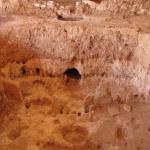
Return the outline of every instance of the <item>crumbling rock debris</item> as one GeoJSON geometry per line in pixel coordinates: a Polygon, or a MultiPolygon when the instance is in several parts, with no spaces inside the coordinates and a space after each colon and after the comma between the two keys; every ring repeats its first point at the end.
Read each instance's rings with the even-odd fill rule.
{"type": "MultiPolygon", "coordinates": [[[[150,5],[149,0],[142,1],[140,0],[136,1],[132,0],[118,0],[114,1],[104,0],[85,0],[80,4],[84,10],[85,5],[83,4],[89,5],[89,9],[92,9],[97,10],[100,12],[105,12],[108,14],[120,16],[125,17],[125,18],[128,17],[139,15],[148,15],[150,14],[149,7],[150,9],[150,5]]],[[[17,13],[20,12],[33,13],[37,12],[37,10],[35,10],[34,11],[33,6],[39,9],[38,11],[41,11],[41,12],[46,9],[49,11],[49,15],[51,15],[53,13],[57,14],[57,9],[61,6],[63,6],[72,4],[76,5],[74,4],[79,1],[63,1],[64,0],[56,1],[39,1],[39,3],[34,3],[34,1],[26,1],[28,0],[23,1],[17,0],[9,1],[11,0],[5,1],[2,0],[0,4],[0,10],[3,12],[13,12],[17,13]]]]}

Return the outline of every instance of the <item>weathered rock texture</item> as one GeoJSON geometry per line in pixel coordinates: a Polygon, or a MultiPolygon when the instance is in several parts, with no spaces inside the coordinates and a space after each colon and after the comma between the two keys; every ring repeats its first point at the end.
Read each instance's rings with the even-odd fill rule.
{"type": "MultiPolygon", "coordinates": [[[[95,9],[102,13],[104,12],[110,15],[111,16],[120,16],[125,18],[128,17],[139,15],[150,15],[150,4],[149,0],[110,0],[95,0],[87,2],[85,2],[89,0],[86,0],[82,1],[86,3],[90,6],[88,7],[85,7],[83,3],[83,11],[86,11],[87,9],[95,9]]],[[[11,13],[14,12],[14,13],[23,12],[25,11],[27,13],[36,12],[34,8],[33,4],[37,2],[38,1],[32,0],[10,0],[4,1],[6,0],[1,0],[0,5],[1,14],[3,12],[11,13]]],[[[53,1],[62,4],[64,4],[68,2],[70,4],[69,0],[68,1],[60,0],[55,0],[53,1]]],[[[39,0],[38,2],[43,2],[39,0]]],[[[48,9],[47,7],[47,11],[48,13],[48,9]]],[[[52,13],[51,10],[50,13],[52,13]]],[[[46,13],[45,10],[44,12],[46,13]]],[[[75,0],[77,1],[79,0],[75,0]]]]}
{"type": "MultiPolygon", "coordinates": [[[[5,64],[11,62],[7,66],[0,71],[6,76],[13,77],[17,77],[21,76],[21,67],[25,66],[27,69],[27,74],[32,75],[36,74],[36,68],[41,69],[42,74],[57,76],[61,76],[67,68],[75,67],[80,71],[83,77],[92,76],[100,76],[104,74],[107,76],[118,78],[125,80],[141,90],[139,91],[149,94],[149,64],[150,66],[149,57],[150,59],[149,50],[149,37],[148,28],[149,20],[141,30],[141,25],[138,25],[138,18],[134,18],[135,22],[127,27],[128,23],[126,20],[119,24],[114,20],[107,21],[107,18],[103,18],[100,25],[98,20],[97,23],[88,23],[88,18],[80,23],[76,22],[65,23],[58,22],[57,20],[45,21],[41,19],[35,19],[23,17],[20,20],[17,15],[10,24],[2,23],[0,31],[2,40],[2,44],[1,57],[3,58],[1,64],[5,64]],[[25,60],[25,64],[21,62],[25,60]],[[30,23],[32,26],[28,27],[30,23]],[[93,26],[95,27],[93,31],[93,26]]],[[[144,16],[143,20],[146,20],[144,16]]]]}
{"type": "Polygon", "coordinates": [[[139,15],[150,15],[150,1],[148,0],[121,0],[122,1],[118,0],[112,0],[114,1],[108,0],[102,0],[100,6],[100,10],[106,10],[110,12],[110,14],[113,14],[118,16],[119,15],[120,15],[124,17],[129,17],[139,15]]]}
{"type": "MultiPolygon", "coordinates": [[[[59,5],[51,9],[46,7],[41,9],[35,7],[35,1],[0,1],[0,2],[0,122],[0,135],[1,139],[0,144],[0,150],[81,150],[97,150],[101,149],[106,150],[122,150],[141,149],[148,150],[150,141],[149,128],[150,107],[149,103],[150,99],[150,18],[150,5],[149,1],[135,1],[121,0],[112,1],[106,0],[91,2],[87,4],[79,4],[79,7],[65,5],[64,9],[59,5]],[[81,79],[76,77],[72,78],[75,74],[70,77],[65,74],[66,70],[71,68],[76,70],[81,79]],[[77,21],[65,21],[70,19],[73,20],[75,16],[77,21]],[[82,20],[78,19],[82,15],[82,20]]],[[[42,5],[47,5],[43,1],[42,5]]]]}

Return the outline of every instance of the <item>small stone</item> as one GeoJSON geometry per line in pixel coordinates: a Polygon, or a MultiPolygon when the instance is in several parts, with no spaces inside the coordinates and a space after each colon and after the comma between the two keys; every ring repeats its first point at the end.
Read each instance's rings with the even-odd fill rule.
{"type": "Polygon", "coordinates": [[[131,108],[132,109],[130,105],[126,104],[123,104],[123,109],[128,112],[131,112],[131,108]]]}
{"type": "Polygon", "coordinates": [[[120,114],[119,109],[118,107],[112,106],[113,107],[109,107],[108,110],[109,114],[112,116],[116,116],[120,114]]]}

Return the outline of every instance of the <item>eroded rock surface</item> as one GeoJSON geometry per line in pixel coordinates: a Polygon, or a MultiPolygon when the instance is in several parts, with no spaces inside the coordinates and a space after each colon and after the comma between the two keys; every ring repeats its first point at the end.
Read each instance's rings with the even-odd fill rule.
{"type": "Polygon", "coordinates": [[[47,1],[41,1],[1,0],[0,3],[0,123],[0,150],[132,150],[148,150],[150,141],[150,123],[149,119],[150,115],[150,51],[150,4],[148,0],[143,1],[139,0],[117,0],[113,1],[107,0],[75,2],[58,0],[53,2],[47,1]]]}

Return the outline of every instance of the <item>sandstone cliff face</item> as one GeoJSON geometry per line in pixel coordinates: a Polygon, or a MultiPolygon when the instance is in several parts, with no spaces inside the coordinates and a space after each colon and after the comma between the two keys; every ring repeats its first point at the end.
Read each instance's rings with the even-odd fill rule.
{"type": "Polygon", "coordinates": [[[114,150],[149,149],[150,137],[149,133],[150,115],[150,51],[150,15],[149,17],[150,6],[149,1],[136,0],[138,1],[120,0],[112,1],[108,0],[96,1],[91,3],[79,5],[80,9],[74,10],[74,6],[65,6],[63,9],[59,6],[52,8],[45,7],[45,2],[42,2],[43,9],[37,8],[34,4],[38,2],[30,1],[9,0],[0,2],[0,123],[0,150],[86,150],[114,150]]]}
{"type": "Polygon", "coordinates": [[[149,46],[149,42],[148,23],[142,27],[142,31],[139,31],[143,25],[136,24],[137,18],[135,18],[135,24],[131,24],[127,29],[125,24],[128,24],[128,21],[125,21],[118,26],[117,22],[113,19],[106,24],[107,17],[99,26],[99,21],[95,25],[94,31],[92,27],[95,24],[89,23],[88,25],[88,19],[79,23],[78,22],[72,23],[62,23],[55,20],[48,22],[44,22],[40,18],[38,21],[31,18],[24,20],[27,18],[23,18],[17,21],[18,17],[15,17],[13,22],[8,24],[6,28],[5,23],[1,25],[0,34],[1,32],[1,38],[6,38],[5,42],[2,47],[6,51],[2,50],[1,53],[1,57],[6,58],[1,60],[6,66],[6,70],[10,70],[7,74],[2,71],[5,75],[17,77],[20,76],[20,64],[16,64],[16,61],[22,63],[23,59],[26,63],[21,65],[24,65],[28,68],[30,76],[34,74],[36,68],[40,68],[42,73],[46,75],[61,76],[66,69],[74,67],[79,70],[83,77],[94,76],[100,76],[104,74],[108,76],[114,76],[122,78],[132,83],[137,87],[143,87],[143,92],[149,93],[149,69],[150,63],[149,46]],[[8,66],[5,64],[12,61],[8,66]],[[21,43],[21,45],[15,44],[16,43],[21,43]],[[17,50],[13,49],[17,46],[17,50]],[[32,26],[28,27],[30,23],[32,26]],[[136,25],[135,29],[133,27],[136,25]],[[16,21],[18,22],[16,25],[16,21]]]}

